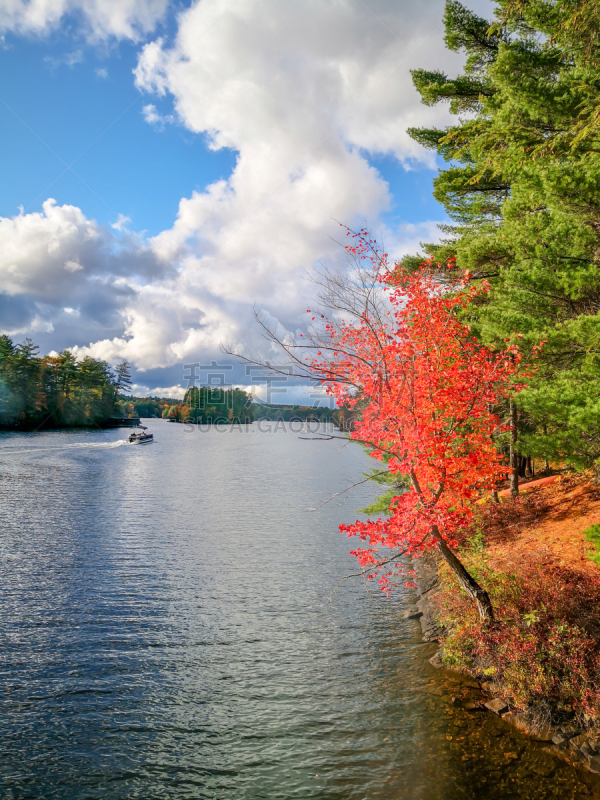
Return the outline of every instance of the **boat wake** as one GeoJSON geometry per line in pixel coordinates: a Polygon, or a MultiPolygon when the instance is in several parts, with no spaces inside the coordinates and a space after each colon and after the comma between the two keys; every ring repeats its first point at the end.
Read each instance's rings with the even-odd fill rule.
{"type": "Polygon", "coordinates": [[[96,449],[102,450],[113,449],[128,444],[127,439],[110,442],[85,442],[58,444],[54,444],[46,446],[8,445],[4,446],[0,446],[0,458],[4,455],[26,455],[43,452],[96,449]]]}

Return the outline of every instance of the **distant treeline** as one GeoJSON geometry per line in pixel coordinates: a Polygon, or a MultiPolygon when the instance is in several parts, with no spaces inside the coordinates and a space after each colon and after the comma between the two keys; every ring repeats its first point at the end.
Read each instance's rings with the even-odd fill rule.
{"type": "Polygon", "coordinates": [[[147,418],[158,417],[168,417],[170,408],[176,408],[181,401],[175,398],[169,398],[154,396],[145,397],[127,396],[120,396],[117,412],[118,416],[133,417],[143,417],[147,418]]]}
{"type": "Polygon", "coordinates": [[[330,408],[294,405],[265,405],[253,402],[251,395],[240,389],[224,389],[212,386],[193,387],[187,391],[183,401],[167,398],[150,397],[142,398],[135,397],[121,398],[120,413],[125,416],[158,417],[175,420],[179,422],[190,421],[196,423],[249,423],[259,419],[268,420],[338,422],[339,412],[330,408]]]}
{"type": "Polygon", "coordinates": [[[125,361],[115,369],[104,361],[87,357],[78,362],[69,351],[64,351],[55,356],[39,356],[39,347],[29,339],[17,345],[7,335],[0,337],[0,427],[9,428],[16,427],[24,429],[101,425],[118,412],[120,394],[131,385],[129,365],[125,361]]]}
{"type": "Polygon", "coordinates": [[[129,364],[125,361],[113,369],[107,362],[87,357],[79,362],[67,349],[55,356],[39,356],[39,347],[29,339],[17,345],[5,334],[0,339],[0,428],[32,429],[83,426],[101,426],[108,423],[111,417],[157,417],[197,423],[248,423],[261,419],[266,420],[339,422],[339,411],[323,407],[292,405],[265,405],[253,402],[251,395],[240,389],[226,389],[212,386],[194,387],[186,392],[183,402],[174,398],[146,397],[131,397],[124,395],[132,384],[129,364]]]}
{"type": "Polygon", "coordinates": [[[295,420],[309,421],[330,422],[338,423],[339,411],[324,407],[320,407],[293,405],[269,405],[253,404],[254,419],[294,421],[295,420]]]}

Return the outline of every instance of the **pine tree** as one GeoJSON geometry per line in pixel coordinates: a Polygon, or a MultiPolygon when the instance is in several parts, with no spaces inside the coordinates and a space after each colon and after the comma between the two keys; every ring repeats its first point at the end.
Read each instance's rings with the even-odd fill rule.
{"type": "Polygon", "coordinates": [[[450,256],[476,280],[489,279],[493,290],[468,314],[474,331],[492,348],[518,335],[523,352],[545,341],[536,376],[519,396],[520,450],[539,457],[561,457],[583,468],[600,463],[600,124],[597,113],[600,102],[600,13],[597,3],[566,0],[501,0],[496,21],[485,21],[453,0],[445,10],[446,44],[451,49],[467,52],[465,74],[452,80],[441,72],[418,70],[412,76],[425,104],[449,102],[453,114],[470,113],[445,130],[411,129],[411,136],[424,145],[435,149],[450,165],[435,179],[434,195],[446,208],[453,224],[445,227],[446,238],[440,246],[426,245],[441,263],[450,256]]]}

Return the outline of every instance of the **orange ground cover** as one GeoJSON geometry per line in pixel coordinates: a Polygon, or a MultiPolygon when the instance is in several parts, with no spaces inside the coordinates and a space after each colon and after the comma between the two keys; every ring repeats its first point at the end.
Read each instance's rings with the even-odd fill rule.
{"type": "Polygon", "coordinates": [[[523,523],[515,508],[515,520],[506,519],[501,536],[492,534],[490,546],[493,567],[503,569],[515,567],[536,553],[537,559],[550,561],[560,566],[597,572],[599,568],[586,557],[590,546],[585,540],[584,531],[592,524],[600,524],[600,487],[582,478],[553,476],[521,486],[521,492],[525,491],[541,504],[535,519],[530,519],[523,523]]]}

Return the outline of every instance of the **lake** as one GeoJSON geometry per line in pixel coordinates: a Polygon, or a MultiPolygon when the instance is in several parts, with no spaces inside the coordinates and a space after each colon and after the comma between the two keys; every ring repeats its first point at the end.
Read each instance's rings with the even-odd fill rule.
{"type": "Polygon", "coordinates": [[[199,430],[152,419],[153,445],[126,446],[126,430],[0,434],[0,532],[2,613],[0,621],[0,781],[2,798],[181,798],[365,800],[452,800],[460,798],[566,798],[586,796],[597,780],[562,763],[491,715],[462,711],[459,699],[469,695],[468,681],[428,665],[436,646],[422,643],[418,623],[401,616],[415,595],[407,589],[388,600],[360,578],[342,579],[357,568],[349,552],[357,544],[340,533],[337,525],[357,519],[356,510],[372,501],[379,488],[367,483],[356,488],[344,503],[341,497],[316,507],[360,478],[374,464],[357,445],[336,441],[310,441],[273,423],[199,430]]]}

